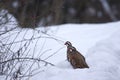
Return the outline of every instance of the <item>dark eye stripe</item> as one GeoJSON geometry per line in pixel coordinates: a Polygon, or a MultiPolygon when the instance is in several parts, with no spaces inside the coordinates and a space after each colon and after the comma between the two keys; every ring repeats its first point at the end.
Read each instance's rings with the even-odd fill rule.
{"type": "Polygon", "coordinates": [[[67,44],[71,45],[70,41],[69,43],[68,41],[67,44]]]}

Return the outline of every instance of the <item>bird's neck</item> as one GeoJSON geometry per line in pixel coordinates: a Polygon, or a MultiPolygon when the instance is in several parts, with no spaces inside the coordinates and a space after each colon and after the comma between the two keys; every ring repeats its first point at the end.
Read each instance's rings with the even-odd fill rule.
{"type": "Polygon", "coordinates": [[[73,46],[67,46],[67,49],[71,48],[73,46]]]}

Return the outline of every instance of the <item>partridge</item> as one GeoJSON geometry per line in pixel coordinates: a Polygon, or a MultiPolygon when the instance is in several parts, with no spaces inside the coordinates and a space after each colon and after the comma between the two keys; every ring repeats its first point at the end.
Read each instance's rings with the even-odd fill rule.
{"type": "Polygon", "coordinates": [[[79,68],[89,68],[89,67],[86,62],[85,58],[81,53],[77,51],[75,47],[73,47],[71,43],[68,41],[66,42],[65,43],[66,47],[67,45],[67,59],[73,67],[74,69],[79,68]]]}

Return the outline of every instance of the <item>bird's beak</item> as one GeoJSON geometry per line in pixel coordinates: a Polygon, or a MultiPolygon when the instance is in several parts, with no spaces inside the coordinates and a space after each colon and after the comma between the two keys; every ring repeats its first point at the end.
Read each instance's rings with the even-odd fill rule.
{"type": "Polygon", "coordinates": [[[68,44],[65,43],[64,46],[65,44],[68,48],[68,44]]]}
{"type": "Polygon", "coordinates": [[[64,45],[67,45],[65,42],[64,45]]]}

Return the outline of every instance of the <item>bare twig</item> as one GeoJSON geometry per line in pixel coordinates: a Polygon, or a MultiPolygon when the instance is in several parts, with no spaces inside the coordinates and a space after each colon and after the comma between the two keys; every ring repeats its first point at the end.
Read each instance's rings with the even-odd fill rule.
{"type": "Polygon", "coordinates": [[[0,36],[5,34],[16,29],[18,27],[15,27],[11,29],[4,32],[0,34],[0,36]]]}
{"type": "Polygon", "coordinates": [[[43,60],[46,60],[56,54],[62,49],[65,47],[62,47],[55,52],[43,60]]]}
{"type": "Polygon", "coordinates": [[[38,61],[41,62],[39,61],[46,63],[47,64],[51,64],[49,65],[55,66],[55,65],[51,63],[44,60],[43,60],[36,58],[23,57],[21,58],[14,58],[1,62],[0,63],[1,64],[6,63],[11,61],[18,60],[18,59],[21,60],[27,60],[38,61]]]}

